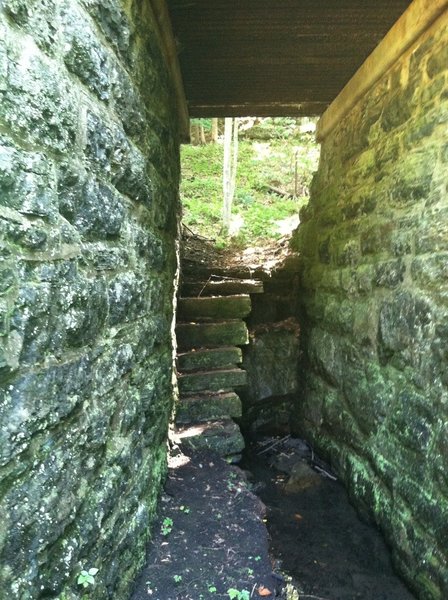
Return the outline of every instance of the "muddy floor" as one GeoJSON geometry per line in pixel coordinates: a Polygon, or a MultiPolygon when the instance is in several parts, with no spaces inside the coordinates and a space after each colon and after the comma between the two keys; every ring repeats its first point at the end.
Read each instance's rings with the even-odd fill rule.
{"type": "Polygon", "coordinates": [[[360,520],[355,510],[349,502],[346,491],[339,482],[326,476],[327,471],[331,478],[331,472],[314,456],[315,467],[321,472],[311,469],[311,451],[301,441],[297,441],[301,451],[294,456],[288,447],[274,446],[271,451],[264,452],[265,444],[255,444],[247,454],[243,466],[251,472],[251,477],[258,495],[267,508],[267,524],[270,535],[270,548],[272,556],[277,560],[276,568],[289,576],[299,592],[299,599],[340,600],[413,600],[413,596],[393,571],[389,552],[378,530],[360,520]]]}
{"type": "Polygon", "coordinates": [[[413,600],[413,596],[393,572],[389,553],[382,538],[376,529],[360,521],[341,484],[327,476],[326,466],[310,453],[306,443],[289,438],[280,445],[275,437],[251,446],[240,467],[230,465],[212,453],[179,453],[171,459],[170,469],[148,553],[147,563],[129,600],[183,600],[275,598],[289,600],[413,600]]]}
{"type": "Polygon", "coordinates": [[[265,509],[262,503],[251,491],[244,472],[210,452],[197,452],[187,451],[172,458],[164,494],[161,499],[158,518],[149,550],[147,563],[137,583],[130,600],[183,600],[228,599],[245,600],[264,597],[276,598],[282,580],[273,573],[268,544],[268,536],[264,522],[265,509]]]}

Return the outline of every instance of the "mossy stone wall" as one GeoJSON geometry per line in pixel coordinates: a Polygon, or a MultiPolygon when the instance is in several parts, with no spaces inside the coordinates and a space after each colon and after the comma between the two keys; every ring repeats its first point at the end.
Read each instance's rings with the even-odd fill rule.
{"type": "Polygon", "coordinates": [[[99,568],[88,599],[127,599],[130,584],[144,561],[146,542],[165,465],[167,428],[172,406],[172,350],[171,335],[173,282],[176,266],[175,240],[177,227],[179,158],[174,97],[149,2],[137,0],[2,0],[0,12],[0,597],[24,600],[42,598],[80,598],[84,592],[75,582],[80,569],[99,568]]]}
{"type": "Polygon", "coordinates": [[[296,427],[330,458],[357,505],[378,523],[393,548],[394,561],[419,599],[440,600],[448,597],[448,194],[448,30],[445,17],[395,64],[323,141],[320,167],[313,183],[311,202],[303,212],[294,243],[302,254],[302,377],[305,387],[296,410],[296,427]]]}

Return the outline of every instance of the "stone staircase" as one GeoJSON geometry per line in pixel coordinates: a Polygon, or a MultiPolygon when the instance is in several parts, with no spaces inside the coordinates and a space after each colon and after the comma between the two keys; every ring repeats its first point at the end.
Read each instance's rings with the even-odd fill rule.
{"type": "Polygon", "coordinates": [[[248,331],[244,319],[252,311],[250,294],[263,292],[263,283],[258,280],[221,278],[217,277],[202,281],[184,281],[181,287],[181,296],[178,302],[176,332],[178,352],[177,359],[178,381],[180,400],[176,416],[177,433],[182,443],[198,449],[213,449],[228,460],[234,462],[238,461],[244,448],[244,439],[238,426],[233,419],[241,417],[242,413],[241,401],[237,392],[247,381],[246,372],[238,366],[242,363],[242,351],[240,347],[248,343],[248,331]]]}

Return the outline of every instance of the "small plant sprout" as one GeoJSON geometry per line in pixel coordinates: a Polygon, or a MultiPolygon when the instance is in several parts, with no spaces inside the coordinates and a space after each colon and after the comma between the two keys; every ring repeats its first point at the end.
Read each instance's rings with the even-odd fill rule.
{"type": "Polygon", "coordinates": [[[173,578],[175,582],[176,583],[180,583],[182,580],[182,575],[175,574],[173,577],[173,578]]]}
{"type": "Polygon", "coordinates": [[[260,555],[256,555],[258,556],[255,556],[254,560],[258,562],[259,561],[261,560],[261,556],[260,555]]]}
{"type": "Polygon", "coordinates": [[[248,575],[251,576],[254,574],[254,570],[251,568],[247,568],[248,575]]]}
{"type": "Polygon", "coordinates": [[[190,508],[186,506],[182,505],[179,508],[180,510],[186,514],[190,513],[190,508]]]}
{"type": "Polygon", "coordinates": [[[95,577],[99,570],[99,569],[95,568],[91,568],[87,570],[82,570],[79,574],[77,578],[77,584],[82,586],[83,588],[87,588],[95,584],[95,577]]]}
{"type": "Polygon", "coordinates": [[[208,592],[211,593],[216,593],[217,591],[217,589],[215,585],[208,585],[208,592]]]}
{"type": "Polygon", "coordinates": [[[247,590],[241,590],[241,591],[234,588],[229,588],[227,591],[230,600],[250,600],[250,592],[247,590]]]}
{"type": "Polygon", "coordinates": [[[162,535],[165,536],[169,535],[171,533],[173,526],[173,521],[170,517],[165,517],[162,523],[161,530],[162,535]]]}

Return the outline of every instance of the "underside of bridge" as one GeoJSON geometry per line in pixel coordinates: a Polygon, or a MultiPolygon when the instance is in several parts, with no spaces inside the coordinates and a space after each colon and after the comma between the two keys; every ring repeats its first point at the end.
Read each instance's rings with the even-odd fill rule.
{"type": "Polygon", "coordinates": [[[168,0],[189,112],[192,117],[318,115],[325,110],[410,4],[410,0],[379,0],[375,2],[364,2],[357,0],[216,0],[168,0]]]}

